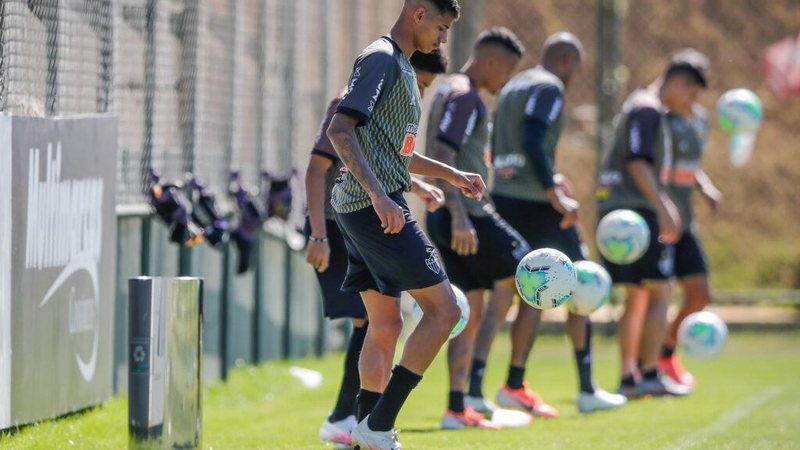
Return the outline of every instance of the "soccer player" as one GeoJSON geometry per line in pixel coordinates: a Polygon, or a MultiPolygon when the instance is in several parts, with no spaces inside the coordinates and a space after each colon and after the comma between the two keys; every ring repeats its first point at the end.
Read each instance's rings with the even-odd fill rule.
{"type": "Polygon", "coordinates": [[[410,172],[446,180],[470,196],[480,198],[486,190],[482,178],[477,174],[463,172],[414,152],[421,109],[421,100],[414,73],[408,59],[415,51],[430,52],[447,41],[447,32],[461,11],[456,0],[405,0],[399,17],[389,33],[367,47],[356,60],[347,93],[340,103],[328,129],[328,135],[336,151],[348,170],[334,188],[331,201],[348,251],[348,267],[342,290],[361,294],[370,324],[362,350],[359,367],[361,387],[357,400],[358,415],[363,417],[351,434],[354,446],[372,449],[396,449],[401,447],[393,428],[400,409],[448,337],[460,314],[449,280],[439,262],[438,253],[409,211],[401,192],[411,188],[410,172]],[[417,302],[424,314],[420,322],[409,336],[398,364],[390,370],[402,325],[399,297],[406,290],[417,302]]]}
{"type": "MultiPolygon", "coordinates": [[[[492,145],[495,171],[495,181],[492,197],[498,213],[527,240],[533,249],[548,247],[558,249],[574,260],[586,259],[576,227],[578,204],[573,198],[568,180],[554,172],[556,146],[564,126],[563,110],[564,91],[581,63],[584,54],[581,42],[571,33],[561,32],[550,36],[544,43],[540,65],[517,74],[503,89],[498,100],[492,145]]],[[[512,356],[505,385],[497,392],[499,406],[522,409],[540,417],[557,417],[560,413],[541,399],[524,381],[527,360],[537,333],[541,312],[520,301],[519,312],[512,326],[512,356]]],[[[570,313],[567,322],[568,332],[575,350],[580,390],[577,403],[580,411],[588,412],[619,407],[627,401],[621,396],[609,393],[595,386],[591,371],[591,326],[588,318],[570,313]]],[[[495,294],[489,304],[479,332],[471,373],[470,396],[482,398],[483,373],[492,341],[504,322],[514,291],[514,286],[496,285],[495,294]],[[501,290],[512,291],[501,295],[501,290]]]]}
{"type": "Polygon", "coordinates": [[[629,265],[619,265],[604,261],[614,283],[626,285],[625,310],[618,324],[622,366],[619,392],[629,398],[644,395],[684,395],[688,393],[686,386],[665,384],[658,370],[658,359],[667,326],[667,310],[671,294],[670,280],[674,269],[674,245],[679,239],[683,227],[679,209],[669,195],[666,176],[672,166],[674,158],[666,111],[689,111],[695,102],[700,89],[706,84],[704,70],[692,60],[671,61],[662,77],[648,87],[634,91],[624,103],[622,114],[617,125],[614,143],[605,160],[598,189],[598,209],[600,217],[615,209],[626,208],[638,212],[648,224],[651,238],[648,249],[640,259],[629,265]],[[641,375],[638,371],[637,360],[641,356],[641,375]]]}
{"type": "MultiPolygon", "coordinates": [[[[708,129],[707,111],[698,102],[691,105],[681,105],[681,109],[671,109],[668,118],[672,136],[673,160],[666,176],[670,195],[678,207],[683,223],[683,230],[680,238],[675,245],[674,271],[684,295],[683,306],[668,329],[659,360],[659,367],[662,373],[676,382],[690,387],[694,385],[694,377],[684,369],[675,352],[678,328],[685,317],[706,307],[711,301],[706,256],[696,231],[692,200],[694,190],[698,189],[712,211],[716,212],[722,195],[701,167],[701,160],[704,153],[708,129]]],[[[705,87],[705,74],[710,64],[706,56],[693,49],[685,49],[673,55],[673,61],[679,63],[686,61],[703,75],[700,79],[705,87]]]]}
{"type": "MultiPolygon", "coordinates": [[[[465,293],[469,301],[471,314],[466,326],[460,335],[449,341],[448,352],[450,387],[448,409],[441,424],[446,429],[457,429],[467,427],[498,428],[464,402],[467,377],[476,335],[484,307],[484,292],[498,283],[506,287],[499,292],[513,294],[515,270],[519,262],[530,250],[525,240],[496,213],[491,203],[478,201],[464,196],[457,188],[439,182],[446,198],[445,207],[427,215],[427,226],[432,239],[438,248],[451,282],[465,293]]],[[[480,34],[474,44],[473,55],[460,72],[443,78],[437,89],[430,112],[427,133],[427,149],[432,158],[462,170],[488,176],[487,152],[489,140],[489,118],[486,107],[479,94],[480,89],[495,95],[507,83],[523,55],[524,47],[510,30],[503,28],[492,28],[480,34]]]]}
{"type": "MultiPolygon", "coordinates": [[[[331,101],[314,144],[306,175],[306,187],[308,214],[306,222],[306,232],[308,243],[306,261],[314,267],[322,292],[325,318],[352,318],[353,329],[345,356],[344,371],[335,407],[320,428],[320,437],[323,441],[347,448],[351,447],[350,433],[356,424],[356,398],[359,388],[358,360],[367,330],[366,311],[359,295],[355,293],[340,291],[347,267],[347,254],[344,241],[335,220],[334,212],[330,203],[331,192],[343,166],[325,133],[336,110],[345,93],[346,88],[331,101]]],[[[437,50],[428,54],[417,52],[409,59],[417,75],[417,84],[421,94],[432,83],[437,75],[446,72],[446,58],[437,50]]],[[[416,194],[425,202],[428,209],[437,209],[444,201],[443,193],[437,188],[414,178],[412,182],[412,192],[416,194]]]]}

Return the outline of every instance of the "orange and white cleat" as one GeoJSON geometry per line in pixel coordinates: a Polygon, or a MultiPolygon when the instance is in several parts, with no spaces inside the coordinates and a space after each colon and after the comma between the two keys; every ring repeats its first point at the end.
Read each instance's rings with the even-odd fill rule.
{"type": "Polygon", "coordinates": [[[442,420],[442,428],[448,430],[455,430],[470,427],[485,429],[502,429],[501,425],[494,423],[489,420],[482,414],[477,412],[471,407],[466,407],[464,411],[459,413],[449,410],[447,411],[442,420]]]}
{"type": "Polygon", "coordinates": [[[675,355],[668,357],[660,357],[658,363],[659,371],[676,383],[689,387],[694,387],[695,383],[694,376],[683,367],[679,358],[675,355]]]}
{"type": "Polygon", "coordinates": [[[523,387],[518,389],[512,389],[505,385],[498,391],[496,400],[499,405],[504,408],[516,409],[525,411],[537,417],[548,418],[555,418],[560,416],[559,411],[544,402],[538,393],[535,392],[528,387],[527,383],[523,383],[523,387]]]}

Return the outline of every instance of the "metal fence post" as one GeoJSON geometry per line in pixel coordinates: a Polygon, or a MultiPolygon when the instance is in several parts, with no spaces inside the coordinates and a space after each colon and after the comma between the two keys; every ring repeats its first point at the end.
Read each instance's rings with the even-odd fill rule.
{"type": "MultiPolygon", "coordinates": [[[[620,59],[620,43],[619,39],[620,21],[618,9],[619,0],[599,0],[597,14],[597,39],[598,45],[596,89],[597,118],[598,128],[596,145],[600,160],[613,138],[613,119],[617,109],[620,87],[616,74],[620,59]]],[[[600,169],[598,163],[598,174],[600,169]]]]}
{"type": "Polygon", "coordinates": [[[202,335],[202,280],[198,278],[161,278],[140,277],[129,279],[129,405],[129,449],[195,449],[201,447],[202,335]]]}

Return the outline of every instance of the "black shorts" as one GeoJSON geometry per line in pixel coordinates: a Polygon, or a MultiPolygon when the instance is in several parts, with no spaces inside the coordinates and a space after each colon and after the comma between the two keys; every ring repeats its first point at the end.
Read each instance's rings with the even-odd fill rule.
{"type": "Polygon", "coordinates": [[[699,239],[692,229],[686,229],[683,233],[678,242],[674,245],[675,249],[674,274],[677,278],[681,278],[693,275],[708,275],[707,264],[707,257],[699,239]]]}
{"type": "Polygon", "coordinates": [[[447,208],[441,208],[435,212],[427,214],[427,227],[432,240],[438,248],[443,260],[448,276],[453,284],[465,292],[477,289],[492,289],[495,281],[504,279],[514,275],[519,261],[532,250],[521,235],[496,213],[481,217],[469,217],[478,237],[478,251],[475,255],[461,256],[450,248],[452,236],[451,216],[447,208]]]}
{"type": "MultiPolygon", "coordinates": [[[[314,270],[322,291],[324,315],[329,319],[346,318],[367,318],[367,313],[359,293],[343,292],[341,286],[347,271],[347,251],[343,237],[336,222],[331,220],[326,220],[326,227],[330,250],[329,266],[323,273],[314,270]]],[[[310,223],[306,217],[305,233],[307,238],[310,234],[310,223]]]]}
{"type": "Polygon", "coordinates": [[[548,203],[522,200],[499,196],[492,196],[496,209],[500,216],[521,234],[533,250],[544,248],[552,248],[562,252],[573,261],[586,259],[586,254],[583,247],[576,226],[565,230],[559,227],[564,215],[559,213],[548,203]]]}
{"type": "Polygon", "coordinates": [[[346,292],[360,292],[368,290],[375,290],[385,295],[399,297],[402,291],[425,288],[438,284],[448,279],[436,249],[431,243],[416,220],[411,215],[407,204],[401,192],[388,194],[392,200],[402,207],[406,222],[402,230],[396,234],[385,234],[381,227],[380,220],[371,206],[351,213],[336,214],[337,222],[342,232],[348,252],[348,266],[346,275],[341,287],[346,292]]]}
{"type": "MultiPolygon", "coordinates": [[[[603,258],[603,264],[609,273],[614,283],[631,284],[640,285],[645,280],[662,281],[671,278],[674,272],[674,246],[665,244],[659,241],[659,228],[656,213],[645,209],[634,209],[634,211],[641,215],[648,225],[650,232],[650,242],[647,250],[640,259],[630,264],[622,265],[614,264],[603,258]]],[[[602,212],[601,218],[610,211],[602,212]]]]}

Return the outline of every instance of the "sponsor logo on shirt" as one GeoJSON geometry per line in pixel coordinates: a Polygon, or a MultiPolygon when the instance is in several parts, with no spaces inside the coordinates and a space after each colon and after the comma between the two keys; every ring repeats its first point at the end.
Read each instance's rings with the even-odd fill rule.
{"type": "Polygon", "coordinates": [[[415,149],[415,144],[418,127],[416,124],[410,123],[406,125],[406,134],[404,140],[403,145],[400,151],[401,155],[406,156],[411,156],[415,149]]]}
{"type": "Polygon", "coordinates": [[[374,109],[376,105],[377,101],[380,96],[383,86],[385,78],[385,77],[386,76],[382,77],[376,88],[376,90],[373,96],[371,97],[368,109],[370,111],[368,112],[373,112],[374,109]]]}
{"type": "Polygon", "coordinates": [[[502,178],[510,178],[516,175],[519,170],[525,167],[526,163],[526,156],[519,154],[509,154],[505,155],[496,155],[494,161],[495,175],[502,178]]]}
{"type": "Polygon", "coordinates": [[[630,143],[630,148],[632,153],[639,154],[641,151],[641,133],[638,122],[636,122],[631,126],[629,139],[630,143]]]}
{"type": "Polygon", "coordinates": [[[462,144],[466,142],[473,133],[475,129],[477,123],[478,115],[478,110],[476,109],[472,111],[472,112],[469,118],[465,132],[462,144]]]}
{"type": "Polygon", "coordinates": [[[552,123],[558,116],[561,110],[563,104],[563,100],[561,98],[557,98],[554,102],[550,112],[548,116],[548,121],[552,123]]]}

